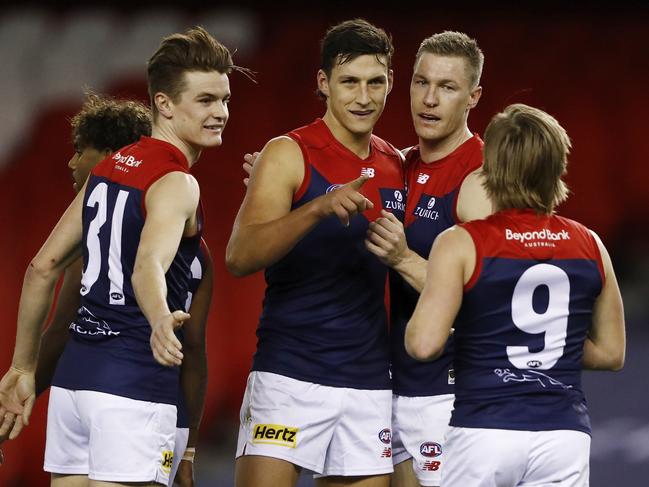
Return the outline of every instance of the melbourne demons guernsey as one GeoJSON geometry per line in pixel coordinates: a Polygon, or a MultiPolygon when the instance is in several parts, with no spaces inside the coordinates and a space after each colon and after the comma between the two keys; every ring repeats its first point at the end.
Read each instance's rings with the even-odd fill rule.
{"type": "Polygon", "coordinates": [[[590,423],[581,384],[581,366],[584,342],[591,326],[593,306],[603,287],[604,273],[598,245],[589,230],[577,222],[556,216],[540,216],[531,210],[506,210],[485,219],[462,225],[472,237],[476,251],[476,265],[474,273],[465,287],[463,302],[455,323],[455,344],[456,396],[451,426],[537,431],[550,430],[575,430],[590,433],[590,423]]]}
{"type": "Polygon", "coordinates": [[[258,346],[253,363],[253,370],[271,372],[322,385],[363,389],[390,389],[389,366],[389,349],[385,300],[386,267],[366,249],[364,242],[369,222],[379,217],[381,209],[392,211],[401,221],[405,204],[404,178],[400,154],[389,144],[375,136],[371,137],[370,154],[367,159],[360,159],[335,139],[324,122],[320,119],[288,134],[301,148],[305,166],[304,180],[294,197],[292,209],[297,208],[365,174],[370,177],[359,191],[374,204],[374,208],[352,217],[348,227],[343,226],[336,216],[331,216],[321,221],[282,259],[268,268],[265,274],[267,285],[258,331],[258,346]]]}
{"type": "MultiPolygon", "coordinates": [[[[160,140],[142,137],[139,142],[126,147],[99,163],[92,171],[87,183],[82,210],[84,268],[81,284],[81,305],[77,319],[70,326],[71,336],[60,359],[53,381],[54,385],[73,390],[92,390],[135,399],[161,403],[176,404],[178,391],[178,368],[162,366],[155,361],[149,343],[152,328],[137,305],[131,281],[137,251],[146,216],[145,207],[146,192],[153,183],[171,171],[188,172],[188,161],[175,146],[160,140]]],[[[167,287],[167,302],[170,310],[185,309],[191,273],[190,266],[197,254],[200,242],[200,223],[196,236],[182,239],[177,252],[165,276],[167,287]]]]}
{"type": "MultiPolygon", "coordinates": [[[[449,155],[437,161],[429,163],[423,163],[418,146],[406,153],[407,202],[404,226],[408,247],[422,257],[427,260],[433,243],[440,233],[459,222],[456,211],[459,190],[467,175],[482,165],[482,140],[475,134],[449,155]]],[[[395,394],[405,396],[428,396],[453,393],[452,344],[450,339],[443,356],[433,362],[420,362],[413,359],[407,354],[404,344],[405,329],[418,301],[419,293],[413,288],[395,271],[390,271],[391,309],[391,338],[393,390],[395,394]]]]}
{"type": "MultiPolygon", "coordinates": [[[[199,287],[205,271],[206,262],[206,258],[208,251],[205,241],[201,239],[199,251],[190,266],[191,278],[189,285],[189,290],[185,305],[185,310],[189,313],[193,298],[199,287]]],[[[177,415],[177,428],[189,428],[189,420],[185,398],[182,384],[179,384],[178,392],[177,415]]],[[[184,327],[180,327],[178,332],[179,338],[184,343],[184,335],[183,333],[184,327]]]]}

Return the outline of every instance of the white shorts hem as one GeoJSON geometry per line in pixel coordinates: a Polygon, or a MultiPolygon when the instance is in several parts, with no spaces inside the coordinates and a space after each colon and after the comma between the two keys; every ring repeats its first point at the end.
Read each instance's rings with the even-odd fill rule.
{"type": "Polygon", "coordinates": [[[389,474],[393,473],[394,470],[391,465],[388,467],[378,467],[374,469],[350,470],[351,469],[341,470],[330,470],[325,473],[319,474],[313,477],[321,478],[319,477],[340,476],[346,477],[359,476],[368,476],[389,474]]]}
{"type": "Polygon", "coordinates": [[[89,470],[87,466],[62,466],[49,464],[45,463],[43,467],[43,470],[48,473],[66,475],[89,475],[89,470]]]}
{"type": "Polygon", "coordinates": [[[246,456],[260,456],[272,458],[280,460],[286,461],[298,467],[302,468],[318,473],[322,470],[322,467],[316,465],[309,462],[298,459],[289,455],[282,455],[281,453],[275,454],[267,452],[251,452],[247,450],[247,451],[235,457],[237,459],[246,456]]]}

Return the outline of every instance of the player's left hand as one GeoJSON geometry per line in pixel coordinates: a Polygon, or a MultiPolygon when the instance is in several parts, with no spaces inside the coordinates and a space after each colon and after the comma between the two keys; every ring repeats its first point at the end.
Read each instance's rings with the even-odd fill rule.
{"type": "Polygon", "coordinates": [[[395,215],[385,210],[381,210],[381,217],[369,224],[365,243],[368,250],[374,254],[386,265],[393,267],[399,264],[405,255],[408,248],[407,246],[403,224],[397,219],[395,215]]]}
{"type": "Polygon", "coordinates": [[[194,487],[193,463],[189,461],[185,460],[181,460],[174,481],[174,486],[183,487],[194,487]]]}
{"type": "Polygon", "coordinates": [[[34,373],[11,367],[0,381],[0,437],[4,437],[8,434],[10,439],[16,438],[21,432],[23,427],[28,423],[36,396],[35,393],[35,380],[34,373]]]}
{"type": "Polygon", "coordinates": [[[183,357],[182,351],[182,344],[174,334],[174,330],[180,327],[184,322],[190,318],[189,314],[181,310],[177,310],[172,313],[165,316],[156,322],[151,324],[152,329],[150,343],[154,357],[159,364],[166,366],[181,366],[183,357]]]}

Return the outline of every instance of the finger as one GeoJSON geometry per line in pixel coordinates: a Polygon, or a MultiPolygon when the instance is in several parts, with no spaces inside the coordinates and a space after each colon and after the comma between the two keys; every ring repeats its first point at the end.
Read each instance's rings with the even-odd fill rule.
{"type": "Polygon", "coordinates": [[[249,184],[249,179],[251,179],[247,177],[243,179],[243,183],[246,188],[249,184]]]}
{"type": "Polygon", "coordinates": [[[31,395],[26,401],[24,406],[24,410],[22,415],[22,419],[25,425],[29,425],[29,419],[32,412],[35,399],[35,395],[31,395]]]}
{"type": "Polygon", "coordinates": [[[388,252],[393,249],[393,245],[388,241],[376,233],[372,231],[366,238],[375,245],[379,247],[386,252],[388,252]]]}
{"type": "Polygon", "coordinates": [[[253,167],[251,163],[247,162],[245,162],[242,166],[245,172],[249,175],[251,174],[252,170],[253,167]]]}
{"type": "Polygon", "coordinates": [[[374,205],[370,199],[365,198],[366,204],[366,209],[373,209],[374,207],[374,205]]]}
{"type": "Polygon", "coordinates": [[[361,175],[360,177],[346,184],[350,187],[356,190],[358,190],[364,185],[367,180],[369,180],[369,177],[365,175],[361,175]]]}
{"type": "Polygon", "coordinates": [[[243,158],[246,163],[245,165],[244,163],[244,169],[246,168],[246,164],[251,165],[251,164],[254,160],[254,158],[253,154],[249,153],[245,153],[243,158]]]}
{"type": "Polygon", "coordinates": [[[10,412],[5,412],[1,418],[2,423],[0,425],[0,436],[6,436],[11,430],[13,426],[15,418],[14,414],[10,412]]]}
{"type": "Polygon", "coordinates": [[[369,228],[370,228],[372,232],[379,235],[386,240],[393,243],[397,243],[399,239],[398,234],[394,232],[391,228],[387,228],[377,220],[377,221],[371,223],[369,228]]]}
{"type": "Polygon", "coordinates": [[[366,238],[365,243],[366,247],[370,252],[379,257],[385,257],[387,254],[382,248],[376,245],[369,240],[367,239],[366,238]]]}
{"type": "Polygon", "coordinates": [[[17,416],[16,420],[9,436],[9,439],[12,440],[16,438],[20,434],[22,430],[24,425],[22,416],[17,416]]]}
{"type": "Polygon", "coordinates": [[[337,217],[340,221],[341,223],[344,227],[348,227],[349,225],[349,214],[343,207],[339,206],[334,209],[334,212],[337,217]]]}
{"type": "Polygon", "coordinates": [[[172,313],[173,318],[177,321],[185,321],[191,318],[190,314],[184,311],[180,310],[177,310],[172,313]]]}
{"type": "Polygon", "coordinates": [[[400,220],[392,213],[384,209],[382,210],[381,211],[381,215],[385,218],[389,220],[391,222],[395,224],[401,224],[400,220]]]}

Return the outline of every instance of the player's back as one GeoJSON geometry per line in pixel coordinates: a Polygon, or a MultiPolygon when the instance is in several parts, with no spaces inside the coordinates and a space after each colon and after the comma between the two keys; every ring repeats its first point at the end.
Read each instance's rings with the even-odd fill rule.
{"type": "Polygon", "coordinates": [[[387,320],[384,304],[386,269],[365,247],[364,242],[369,222],[379,216],[382,208],[392,211],[402,220],[405,203],[405,194],[400,156],[394,148],[377,137],[372,136],[370,155],[363,161],[336,140],[322,120],[288,133],[301,148],[305,162],[305,178],[293,201],[293,210],[364,174],[370,177],[360,191],[374,203],[374,208],[352,218],[348,227],[344,227],[334,215],[323,220],[297,244],[286,256],[266,270],[267,288],[258,333],[258,350],[254,359],[253,370],[272,372],[324,385],[370,389],[390,389],[387,320]]]}
{"type": "MultiPolygon", "coordinates": [[[[138,306],[131,281],[141,234],[146,218],[145,201],[146,193],[150,186],[163,176],[173,171],[188,172],[187,160],[177,148],[165,141],[144,137],[139,142],[123,148],[97,165],[89,177],[85,193],[82,214],[83,223],[84,267],[81,284],[81,305],[78,318],[70,325],[71,339],[59,363],[53,385],[75,390],[79,389],[100,391],[131,398],[172,404],[176,403],[178,370],[159,365],[154,359],[149,345],[150,325],[138,306]]],[[[195,257],[200,243],[200,230],[195,236],[183,239],[166,275],[167,301],[170,309],[184,309],[188,294],[191,264],[195,257]]]]}
{"type": "Polygon", "coordinates": [[[596,241],[588,229],[574,221],[556,216],[537,215],[533,210],[505,210],[486,219],[462,225],[472,237],[476,250],[475,271],[466,286],[462,305],[455,324],[455,343],[456,397],[451,426],[527,430],[551,430],[564,429],[590,432],[590,425],[581,385],[581,362],[586,335],[591,325],[593,305],[603,286],[604,274],[600,253],[596,241]]]}

